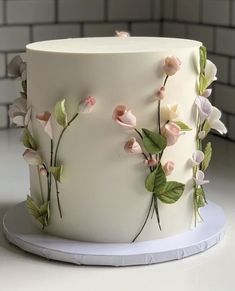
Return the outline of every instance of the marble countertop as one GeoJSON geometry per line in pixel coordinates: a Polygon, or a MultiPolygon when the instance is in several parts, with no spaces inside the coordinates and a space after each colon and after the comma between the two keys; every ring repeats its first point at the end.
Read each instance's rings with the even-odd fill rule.
{"type": "MultiPolygon", "coordinates": [[[[234,290],[235,282],[234,274],[235,256],[235,156],[235,144],[214,136],[209,137],[213,144],[214,153],[213,160],[207,175],[211,182],[207,187],[207,198],[223,207],[228,220],[225,238],[216,246],[205,252],[182,260],[147,266],[123,267],[124,268],[108,267],[78,266],[70,264],[50,261],[24,252],[6,242],[0,229],[0,290],[7,291],[68,291],[82,290],[87,291],[154,291],[158,290],[165,291],[230,291],[234,290]]],[[[20,135],[20,130],[1,130],[0,135],[0,159],[1,163],[0,172],[1,181],[0,192],[0,221],[8,208],[24,200],[29,191],[28,176],[28,168],[21,155],[24,150],[19,141],[20,135]]]]}

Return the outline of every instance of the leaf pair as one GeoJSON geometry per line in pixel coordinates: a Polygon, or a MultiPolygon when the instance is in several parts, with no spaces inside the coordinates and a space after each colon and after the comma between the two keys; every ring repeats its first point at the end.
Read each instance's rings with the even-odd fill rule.
{"type": "Polygon", "coordinates": [[[173,181],[171,181],[167,182],[165,174],[162,168],[161,164],[159,164],[157,168],[152,172],[148,175],[145,181],[145,186],[148,191],[154,193],[157,197],[160,200],[164,203],[170,204],[174,203],[180,198],[183,193],[185,185],[181,183],[173,181]]]}
{"type": "Polygon", "coordinates": [[[205,198],[205,194],[203,188],[196,188],[194,194],[194,202],[196,205],[197,209],[198,209],[205,206],[206,204],[205,198]]]}
{"type": "Polygon", "coordinates": [[[144,128],[142,128],[143,134],[143,143],[146,150],[148,152],[152,154],[157,154],[161,152],[165,149],[166,145],[166,138],[158,133],[154,132],[144,128]]]}
{"type": "Polygon", "coordinates": [[[52,174],[55,180],[59,182],[61,182],[63,173],[63,165],[59,166],[50,167],[49,170],[52,174]]]}
{"type": "Polygon", "coordinates": [[[31,215],[41,224],[43,228],[48,225],[50,217],[50,206],[49,202],[46,202],[39,206],[36,203],[32,198],[32,197],[28,195],[27,197],[26,204],[28,210],[31,215]]]}

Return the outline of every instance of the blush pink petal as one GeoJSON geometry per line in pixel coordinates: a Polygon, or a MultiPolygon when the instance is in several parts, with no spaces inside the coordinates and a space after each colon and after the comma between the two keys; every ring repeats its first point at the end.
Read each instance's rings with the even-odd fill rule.
{"type": "Polygon", "coordinates": [[[177,57],[171,56],[172,57],[168,57],[165,59],[164,70],[165,74],[169,76],[171,76],[175,74],[180,68],[181,62],[177,57]]]}
{"type": "Polygon", "coordinates": [[[142,151],[141,147],[134,137],[133,137],[125,143],[124,148],[124,149],[127,153],[138,154],[142,153],[142,151]]]}
{"type": "Polygon", "coordinates": [[[82,113],[89,113],[93,110],[96,103],[96,98],[92,96],[88,96],[85,99],[81,100],[80,104],[79,102],[79,112],[82,113]]]}
{"type": "Polygon", "coordinates": [[[163,167],[163,171],[164,171],[166,176],[169,176],[173,171],[175,167],[175,165],[173,161],[168,161],[168,163],[167,161],[163,167]]]}
{"type": "Polygon", "coordinates": [[[114,110],[112,116],[113,120],[119,124],[121,126],[125,128],[132,129],[136,127],[136,118],[134,114],[132,114],[131,110],[128,110],[125,105],[118,105],[114,110]]]}
{"type": "Polygon", "coordinates": [[[116,29],[115,34],[117,37],[129,37],[130,36],[129,32],[125,31],[117,31],[116,29]]]}
{"type": "Polygon", "coordinates": [[[163,126],[163,128],[161,130],[162,134],[166,137],[167,141],[167,146],[169,146],[174,145],[177,141],[180,135],[181,135],[180,128],[178,125],[172,122],[170,122],[163,126]]]}
{"type": "Polygon", "coordinates": [[[162,100],[166,97],[165,94],[165,88],[163,85],[160,89],[155,91],[155,96],[157,100],[162,100]]]}
{"type": "Polygon", "coordinates": [[[41,124],[44,129],[44,131],[48,134],[51,139],[53,139],[53,135],[51,121],[51,113],[47,111],[43,111],[45,112],[42,112],[36,115],[36,118],[41,124]]]}
{"type": "Polygon", "coordinates": [[[26,149],[24,153],[23,152],[23,156],[26,162],[30,165],[35,166],[40,165],[42,164],[42,160],[40,154],[38,152],[31,149],[26,149]]]}

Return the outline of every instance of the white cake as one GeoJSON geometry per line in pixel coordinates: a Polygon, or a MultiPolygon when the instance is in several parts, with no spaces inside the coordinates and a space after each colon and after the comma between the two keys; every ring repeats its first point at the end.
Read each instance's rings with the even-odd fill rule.
{"type": "MultiPolygon", "coordinates": [[[[201,189],[199,180],[204,177],[197,177],[194,171],[201,170],[199,163],[195,162],[195,152],[197,144],[201,145],[200,141],[208,131],[201,127],[200,139],[197,138],[198,116],[195,101],[198,94],[198,83],[200,71],[199,50],[202,44],[198,41],[179,39],[143,37],[109,37],[101,38],[68,39],[38,42],[27,45],[27,107],[32,109],[31,120],[28,127],[37,145],[37,149],[48,170],[50,165],[50,136],[44,130],[36,115],[45,111],[52,112],[51,119],[54,145],[53,154],[60,134],[63,129],[56,121],[56,116],[63,119],[63,104],[57,103],[65,98],[65,105],[69,121],[78,111],[79,103],[88,96],[93,96],[96,102],[89,114],[83,114],[84,103],[80,105],[80,113],[65,131],[59,147],[57,165],[63,165],[63,176],[58,184],[59,198],[61,210],[60,216],[53,174],[51,175],[50,202],[43,206],[50,210],[50,217],[44,220],[44,231],[61,237],[90,242],[126,242],[150,240],[176,235],[192,228],[195,217],[195,189],[201,189]],[[164,148],[163,154],[152,155],[153,158],[161,158],[162,166],[172,160],[166,181],[176,181],[185,185],[183,193],[172,204],[157,198],[161,229],[160,230],[153,207],[145,225],[144,225],[153,195],[145,187],[146,178],[157,166],[147,167],[142,154],[129,154],[123,148],[126,141],[134,136],[143,149],[141,138],[133,128],[125,128],[113,120],[112,115],[115,107],[122,104],[132,111],[131,119],[136,116],[137,123],[136,128],[141,132],[142,127],[158,133],[158,106],[161,105],[161,134],[164,135],[164,127],[169,118],[166,105],[179,104],[170,111],[175,116],[171,117],[182,130],[177,142],[164,148]],[[155,91],[161,88],[166,77],[165,58],[174,56],[179,61],[177,71],[167,79],[162,97],[155,91]],[[182,113],[174,112],[180,106],[182,113]],[[185,131],[182,124],[189,126],[185,131]],[[57,116],[54,109],[57,104],[57,116]],[[172,172],[171,165],[175,165],[172,172]],[[157,99],[164,97],[161,101],[157,99]]],[[[30,193],[33,199],[27,202],[33,216],[32,204],[40,206],[48,199],[48,178],[40,162],[38,166],[30,166],[30,193]]],[[[59,167],[54,174],[60,179],[59,167]]],[[[204,89],[208,87],[208,83],[200,94],[205,95],[204,89]]],[[[151,156],[145,150],[147,157],[151,156]]]]}

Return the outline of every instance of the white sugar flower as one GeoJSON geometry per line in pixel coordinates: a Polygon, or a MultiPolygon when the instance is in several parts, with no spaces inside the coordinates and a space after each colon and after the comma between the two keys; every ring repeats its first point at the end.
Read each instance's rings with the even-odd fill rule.
{"type": "Polygon", "coordinates": [[[193,165],[199,165],[204,159],[204,153],[202,151],[198,150],[197,150],[193,153],[192,158],[191,160],[193,165]]]}
{"type": "Polygon", "coordinates": [[[163,118],[168,121],[175,121],[180,119],[181,117],[182,119],[182,109],[180,105],[178,104],[166,104],[166,105],[162,107],[161,113],[163,118]]]}
{"type": "Polygon", "coordinates": [[[16,78],[20,77],[23,81],[25,81],[27,77],[26,64],[19,55],[18,55],[14,57],[8,65],[8,70],[9,74],[16,78]]]}
{"type": "Polygon", "coordinates": [[[198,185],[203,185],[208,183],[211,181],[203,179],[205,178],[205,176],[204,172],[203,172],[200,170],[198,170],[196,174],[196,177],[193,177],[194,180],[196,184],[196,185],[200,186],[198,185]]]}
{"type": "Polygon", "coordinates": [[[31,115],[31,108],[27,109],[27,102],[26,98],[22,97],[19,97],[14,101],[12,105],[10,105],[8,113],[10,118],[11,123],[19,127],[24,127],[28,125],[31,115]]]}
{"type": "Polygon", "coordinates": [[[213,81],[217,80],[216,73],[217,75],[217,68],[214,63],[209,60],[206,61],[205,72],[205,76],[208,83],[208,87],[213,81]]]}
{"type": "Polygon", "coordinates": [[[200,123],[203,123],[204,120],[208,118],[212,111],[212,106],[209,100],[206,98],[202,96],[197,96],[195,102],[196,106],[197,104],[200,119],[200,123]]]}
{"type": "Polygon", "coordinates": [[[212,105],[212,110],[208,118],[208,121],[210,128],[214,129],[220,133],[221,134],[225,134],[227,133],[227,129],[223,123],[224,122],[220,121],[221,115],[222,115],[220,110],[213,106],[212,105]]]}

